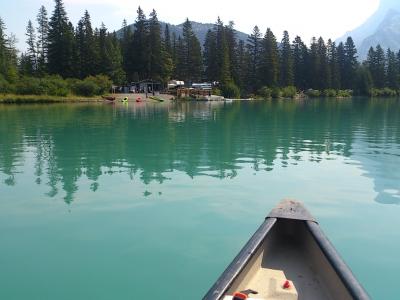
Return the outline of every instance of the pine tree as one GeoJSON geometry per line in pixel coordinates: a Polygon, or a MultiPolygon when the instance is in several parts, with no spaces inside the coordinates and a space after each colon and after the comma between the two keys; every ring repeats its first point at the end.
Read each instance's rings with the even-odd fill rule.
{"type": "Polygon", "coordinates": [[[7,47],[6,45],[7,41],[7,37],[5,33],[5,25],[2,19],[0,17],[0,75],[4,76],[5,78],[6,74],[6,69],[7,51],[6,53],[7,47]]]}
{"type": "Polygon", "coordinates": [[[99,42],[99,73],[106,75],[110,77],[114,83],[121,84],[125,81],[125,75],[122,68],[122,56],[121,51],[119,46],[119,42],[115,34],[109,34],[104,24],[102,24],[99,31],[98,44],[99,42]]]}
{"type": "Polygon", "coordinates": [[[239,80],[239,68],[237,60],[237,45],[234,27],[234,23],[230,22],[228,26],[225,26],[219,17],[214,26],[213,30],[209,30],[207,33],[204,46],[204,53],[205,75],[207,80],[220,82],[222,85],[224,84],[236,82],[239,80]]]}
{"type": "Polygon", "coordinates": [[[203,69],[202,62],[201,47],[199,42],[196,36],[193,31],[191,23],[188,18],[183,25],[183,37],[182,41],[183,43],[184,57],[183,66],[184,76],[185,80],[191,83],[200,81],[203,69]]]}
{"type": "Polygon", "coordinates": [[[78,23],[76,38],[77,48],[78,52],[77,52],[79,63],[78,65],[79,75],[80,78],[85,78],[88,76],[96,74],[99,68],[99,63],[98,52],[95,35],[93,31],[91,23],[90,16],[86,9],[84,15],[78,23]]]}
{"type": "Polygon", "coordinates": [[[310,48],[310,65],[311,75],[312,73],[310,80],[310,87],[314,89],[319,89],[320,87],[320,82],[319,75],[321,72],[321,62],[318,49],[318,44],[317,39],[313,36],[310,48]]]}
{"type": "Polygon", "coordinates": [[[330,82],[331,86],[330,87],[334,89],[340,89],[340,73],[338,57],[336,45],[330,38],[328,41],[327,47],[328,57],[330,72],[330,82]]]}
{"type": "Polygon", "coordinates": [[[284,31],[283,38],[281,42],[280,55],[280,85],[285,87],[286,86],[291,86],[294,84],[293,65],[293,59],[292,50],[290,42],[289,35],[287,31],[284,31]]]}
{"type": "Polygon", "coordinates": [[[164,41],[163,39],[164,47],[165,51],[172,57],[172,53],[171,38],[170,34],[169,25],[167,24],[165,24],[164,33],[164,41]]]}
{"type": "Polygon", "coordinates": [[[217,43],[216,34],[214,30],[208,30],[205,39],[203,56],[204,60],[205,74],[205,78],[209,81],[217,81],[218,79],[218,67],[216,63],[217,59],[217,43]]]}
{"type": "Polygon", "coordinates": [[[399,82],[400,80],[400,50],[399,50],[396,55],[397,67],[397,71],[399,75],[399,82]]]}
{"type": "Polygon", "coordinates": [[[37,31],[38,34],[37,39],[37,54],[38,70],[38,74],[42,76],[47,72],[47,66],[48,58],[47,60],[48,44],[48,40],[49,26],[46,8],[42,5],[40,9],[36,19],[38,24],[37,31]]]}
{"type": "Polygon", "coordinates": [[[308,51],[307,47],[303,42],[299,36],[296,37],[293,43],[293,50],[294,80],[296,87],[303,90],[310,86],[308,82],[308,68],[309,70],[308,61],[308,51]]]}
{"type": "Polygon", "coordinates": [[[219,17],[218,18],[216,24],[215,23],[214,28],[216,39],[216,52],[214,57],[215,61],[210,63],[212,63],[216,65],[217,76],[217,80],[223,85],[228,83],[232,81],[229,52],[225,31],[225,28],[223,23],[219,17]]]}
{"type": "Polygon", "coordinates": [[[49,23],[48,44],[48,69],[51,74],[58,74],[64,77],[72,77],[74,74],[74,33],[73,26],[68,20],[67,14],[62,0],[55,0],[55,7],[49,23]]]}
{"type": "Polygon", "coordinates": [[[73,24],[70,22],[68,22],[68,29],[66,33],[66,39],[69,41],[70,45],[70,56],[69,64],[70,68],[68,71],[69,74],[64,76],[65,77],[79,78],[80,74],[79,66],[76,62],[80,61],[79,60],[79,54],[78,47],[75,34],[75,30],[73,24]]]}
{"type": "Polygon", "coordinates": [[[162,75],[163,71],[163,60],[162,62],[163,57],[162,48],[161,33],[161,29],[160,24],[158,20],[156,11],[154,10],[150,13],[149,26],[149,60],[150,58],[149,65],[149,77],[154,80],[161,80],[162,75]]]}
{"type": "Polygon", "coordinates": [[[259,73],[259,79],[264,87],[265,86],[274,87],[278,86],[279,70],[279,56],[276,38],[270,29],[268,28],[264,37],[262,44],[259,73]]]}
{"type": "Polygon", "coordinates": [[[179,79],[180,80],[186,80],[186,72],[187,74],[186,68],[187,56],[187,52],[185,49],[183,41],[180,35],[178,38],[176,42],[175,59],[176,60],[175,64],[175,68],[173,73],[175,78],[179,79]]]}
{"type": "Polygon", "coordinates": [[[373,82],[374,87],[379,88],[383,88],[385,85],[385,55],[383,50],[381,46],[379,45],[378,45],[375,50],[371,47],[369,50],[366,63],[371,74],[373,82]]]}
{"type": "Polygon", "coordinates": [[[33,72],[32,63],[29,57],[26,53],[21,53],[20,58],[19,56],[18,70],[19,74],[24,76],[29,75],[27,76],[32,76],[33,72]]]}
{"type": "Polygon", "coordinates": [[[330,77],[331,79],[329,64],[327,53],[327,48],[324,41],[322,37],[321,36],[318,40],[318,46],[319,68],[319,73],[315,74],[318,76],[318,88],[322,90],[325,89],[329,88],[331,86],[330,77]]]}
{"type": "Polygon", "coordinates": [[[161,58],[162,64],[162,70],[160,75],[161,77],[161,81],[165,84],[167,84],[173,74],[174,68],[174,62],[171,53],[170,53],[166,50],[164,45],[162,45],[162,60],[161,58]]]}
{"type": "Polygon", "coordinates": [[[346,56],[344,44],[341,42],[340,42],[337,48],[337,56],[339,72],[340,82],[340,88],[343,88],[347,86],[346,79],[347,81],[346,70],[346,56]]]}
{"type": "Polygon", "coordinates": [[[85,47],[85,38],[84,25],[81,19],[78,23],[75,32],[74,56],[76,56],[77,60],[75,60],[75,66],[76,76],[82,79],[86,77],[85,74],[85,55],[84,51],[85,47]]]}
{"type": "Polygon", "coordinates": [[[178,78],[176,72],[178,62],[177,53],[177,42],[176,33],[174,32],[173,31],[172,36],[171,54],[173,68],[172,71],[172,75],[174,78],[178,78]]]}
{"type": "Polygon", "coordinates": [[[357,56],[357,50],[351,37],[348,37],[344,46],[345,58],[344,74],[341,75],[344,76],[344,84],[346,85],[342,86],[347,89],[353,89],[354,87],[354,81],[358,65],[357,56]]]}
{"type": "MultiPolygon", "coordinates": [[[[149,28],[147,20],[145,15],[143,11],[139,5],[137,12],[138,16],[134,25],[135,26],[135,30],[133,34],[132,48],[130,52],[132,64],[132,68],[127,75],[131,75],[137,73],[140,80],[148,79],[150,75],[150,61],[149,38],[149,28]]],[[[130,80],[135,79],[131,77],[130,80]]]]}
{"type": "Polygon", "coordinates": [[[256,92],[259,87],[258,77],[257,76],[260,65],[261,41],[261,34],[258,26],[255,26],[252,33],[248,38],[247,43],[247,47],[250,59],[249,70],[247,76],[246,82],[250,92],[252,93],[256,92]]]}
{"type": "Polygon", "coordinates": [[[14,34],[10,34],[10,35],[7,39],[6,45],[7,49],[6,48],[7,56],[7,61],[6,65],[8,66],[7,78],[10,82],[14,82],[18,77],[17,68],[18,61],[17,57],[18,55],[18,51],[16,46],[17,42],[17,38],[14,34]]]}
{"type": "Polygon", "coordinates": [[[110,41],[108,38],[107,33],[107,29],[104,23],[102,23],[100,27],[98,40],[99,46],[99,72],[102,74],[109,74],[111,70],[113,67],[112,61],[110,58],[110,41]]]}
{"type": "Polygon", "coordinates": [[[221,64],[219,78],[219,82],[220,82],[222,86],[232,82],[233,81],[231,73],[230,60],[228,47],[226,42],[227,41],[223,42],[222,48],[221,59],[222,59],[221,64]]]}
{"type": "Polygon", "coordinates": [[[217,74],[217,80],[220,80],[221,76],[221,70],[224,58],[223,56],[224,54],[225,39],[224,32],[224,25],[220,18],[221,17],[218,17],[216,22],[214,25],[213,30],[215,33],[216,52],[214,57],[215,61],[212,63],[216,64],[217,74]]]}
{"type": "Polygon", "coordinates": [[[126,74],[123,69],[123,60],[122,51],[120,46],[120,42],[115,31],[111,34],[108,34],[107,42],[108,40],[110,44],[110,54],[113,66],[110,74],[108,74],[115,84],[123,84],[126,80],[126,74]]]}
{"type": "Polygon", "coordinates": [[[38,59],[37,58],[36,37],[35,30],[31,21],[29,19],[28,24],[26,30],[26,34],[27,38],[26,42],[28,47],[27,48],[27,52],[26,57],[27,59],[25,63],[26,63],[26,72],[30,75],[34,75],[36,72],[38,68],[37,63],[38,59]]]}
{"type": "Polygon", "coordinates": [[[249,61],[250,61],[248,53],[246,50],[245,44],[243,40],[240,40],[238,44],[237,56],[238,74],[238,78],[236,79],[236,83],[242,91],[248,92],[245,83],[248,71],[249,61]]]}
{"type": "Polygon", "coordinates": [[[389,49],[387,51],[387,60],[386,81],[386,86],[392,89],[397,90],[399,87],[399,77],[398,64],[395,53],[389,49]]]}
{"type": "Polygon", "coordinates": [[[122,25],[122,37],[120,41],[122,53],[123,69],[127,76],[127,77],[131,79],[132,77],[133,64],[131,52],[133,52],[132,45],[133,47],[133,37],[132,32],[130,26],[128,26],[127,22],[124,18],[122,25]]]}
{"type": "Polygon", "coordinates": [[[234,28],[234,22],[232,21],[231,20],[227,26],[225,26],[225,36],[229,58],[230,71],[231,77],[234,83],[238,85],[239,79],[239,74],[238,53],[238,45],[236,35],[236,31],[234,28]]]}
{"type": "Polygon", "coordinates": [[[399,82],[400,80],[400,50],[399,50],[396,55],[397,67],[397,71],[399,75],[399,82]]]}
{"type": "Polygon", "coordinates": [[[369,49],[367,56],[366,62],[365,63],[371,75],[373,82],[373,84],[375,84],[375,80],[376,66],[376,61],[375,63],[376,56],[375,49],[371,46],[369,49]]]}
{"type": "Polygon", "coordinates": [[[16,40],[14,36],[8,37],[5,32],[6,27],[2,19],[0,17],[0,76],[3,76],[6,80],[10,82],[14,82],[17,78],[17,51],[15,47],[16,40]]]}

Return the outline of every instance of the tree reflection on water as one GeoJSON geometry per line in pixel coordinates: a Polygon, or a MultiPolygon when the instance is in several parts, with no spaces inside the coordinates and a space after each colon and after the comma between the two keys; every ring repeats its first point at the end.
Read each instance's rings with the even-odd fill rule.
{"type": "Polygon", "coordinates": [[[400,172],[392,166],[400,163],[400,104],[397,100],[360,99],[348,100],[261,101],[257,102],[144,104],[131,104],[127,106],[117,106],[89,104],[36,106],[0,106],[0,173],[4,177],[2,185],[18,186],[18,176],[28,157],[34,156],[34,181],[39,185],[45,184],[48,188],[47,197],[54,197],[58,194],[60,185],[66,194],[65,203],[71,203],[78,188],[77,181],[84,176],[90,181],[90,189],[94,192],[101,190],[98,181],[100,177],[117,173],[126,173],[130,178],[137,177],[146,185],[154,181],[161,183],[169,179],[168,173],[177,170],[185,173],[192,178],[199,176],[211,176],[222,179],[235,178],[244,165],[250,164],[256,172],[272,172],[276,166],[295,167],[299,161],[306,160],[317,163],[340,156],[359,161],[367,176],[373,178],[377,194],[376,202],[400,204],[400,192],[397,184],[400,180],[400,172]]]}

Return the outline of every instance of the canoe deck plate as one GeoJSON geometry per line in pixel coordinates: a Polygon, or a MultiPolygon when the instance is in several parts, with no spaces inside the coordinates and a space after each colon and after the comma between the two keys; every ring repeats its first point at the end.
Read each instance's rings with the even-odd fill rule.
{"type": "Polygon", "coordinates": [[[284,199],[286,200],[281,201],[270,213],[267,217],[268,218],[275,218],[292,219],[299,220],[316,222],[315,218],[311,215],[301,202],[294,200],[288,199],[284,199]]]}

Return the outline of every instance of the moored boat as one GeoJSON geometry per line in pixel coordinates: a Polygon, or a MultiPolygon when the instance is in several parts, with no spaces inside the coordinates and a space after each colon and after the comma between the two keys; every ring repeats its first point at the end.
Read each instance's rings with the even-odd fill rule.
{"type": "Polygon", "coordinates": [[[280,299],[284,300],[345,299],[370,299],[367,293],[344,262],[322,231],[317,222],[301,203],[293,200],[284,200],[273,209],[262,224],[204,297],[203,300],[209,300],[280,299]]]}
{"type": "Polygon", "coordinates": [[[148,97],[152,100],[160,102],[164,102],[165,100],[162,98],[154,96],[153,96],[148,97]]]}
{"type": "Polygon", "coordinates": [[[111,101],[115,101],[116,97],[112,96],[101,96],[104,100],[111,101]]]}

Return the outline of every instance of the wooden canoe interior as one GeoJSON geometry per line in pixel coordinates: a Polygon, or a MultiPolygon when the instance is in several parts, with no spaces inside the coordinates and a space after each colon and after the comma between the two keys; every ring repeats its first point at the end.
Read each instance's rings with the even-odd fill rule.
{"type": "Polygon", "coordinates": [[[328,299],[353,299],[333,268],[319,247],[304,221],[285,219],[278,219],[275,225],[273,226],[260,247],[250,261],[235,280],[225,295],[231,295],[235,292],[250,289],[256,290],[260,293],[256,295],[251,295],[252,298],[261,299],[295,299],[288,295],[282,295],[275,297],[271,297],[270,290],[272,285],[277,284],[281,287],[284,283],[286,279],[292,281],[296,290],[300,300],[328,299]]]}

